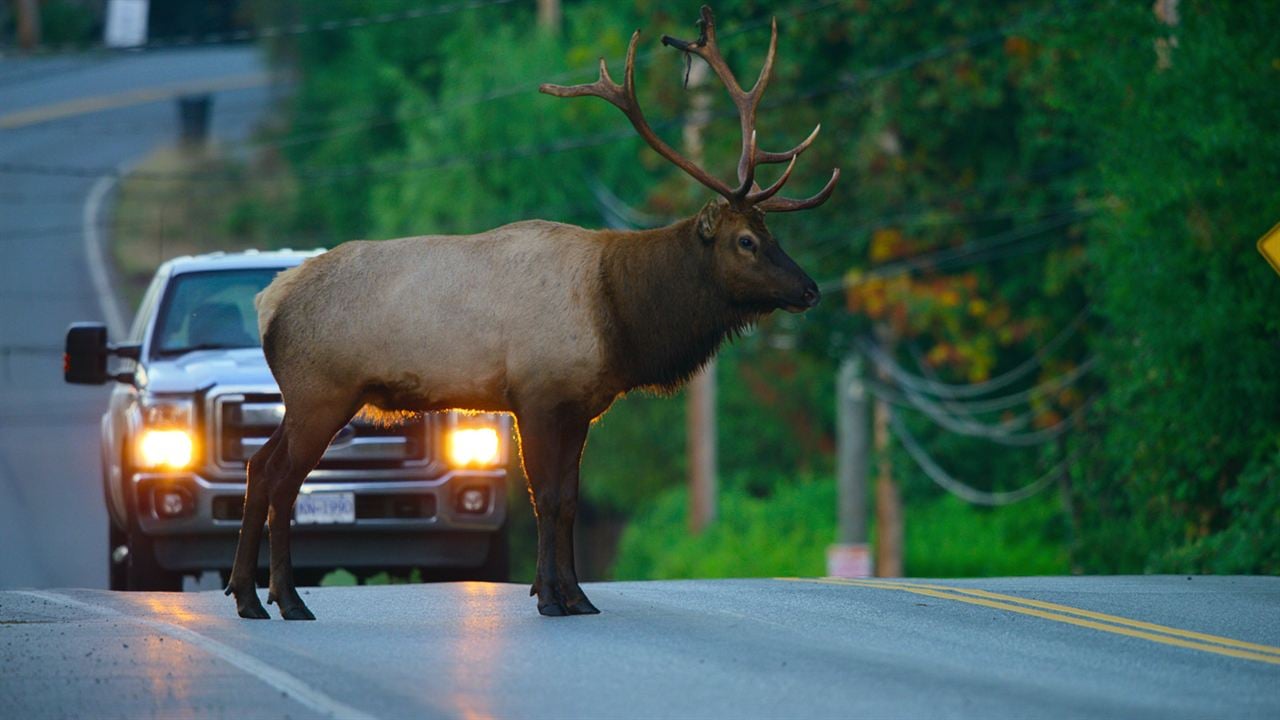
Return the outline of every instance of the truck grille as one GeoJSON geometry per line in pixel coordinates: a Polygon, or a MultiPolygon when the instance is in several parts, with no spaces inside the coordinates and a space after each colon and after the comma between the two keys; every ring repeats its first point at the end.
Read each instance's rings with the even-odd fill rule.
{"type": "MultiPolygon", "coordinates": [[[[355,419],[336,434],[317,469],[353,469],[399,467],[408,463],[423,462],[427,457],[427,419],[420,415],[390,427],[382,426],[355,419]]],[[[225,465],[242,465],[265,444],[284,416],[284,407],[278,395],[230,395],[217,398],[215,408],[217,422],[214,431],[219,463],[225,465]]]]}

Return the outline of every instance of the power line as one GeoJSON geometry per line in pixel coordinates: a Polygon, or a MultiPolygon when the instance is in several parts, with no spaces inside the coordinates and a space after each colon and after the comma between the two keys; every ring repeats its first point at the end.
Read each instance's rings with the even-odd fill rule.
{"type": "MultiPolygon", "coordinates": [[[[942,204],[1021,186],[1068,174],[1084,166],[1084,161],[1076,157],[1039,166],[1020,174],[986,179],[969,187],[919,198],[901,208],[893,215],[883,215],[863,220],[850,231],[830,236],[816,245],[825,245],[828,240],[843,240],[899,222],[910,226],[910,219],[930,216],[942,204]]],[[[828,247],[811,259],[821,261],[848,245],[835,244],[828,247]]],[[[1034,214],[1075,208],[1074,204],[1039,209],[1026,212],[1034,214]]],[[[984,219],[969,215],[958,218],[964,221],[980,221],[984,219]]],[[[943,220],[935,224],[949,224],[944,219],[952,216],[944,216],[943,220]]],[[[1019,211],[1007,211],[1010,218],[1019,211]]]]}
{"type": "Polygon", "coordinates": [[[1068,225],[1095,212],[1091,210],[1065,213],[1049,217],[1031,225],[1013,229],[967,242],[959,247],[943,249],[914,255],[877,268],[861,276],[828,280],[819,284],[821,291],[826,293],[850,289],[871,280],[891,278],[921,269],[972,264],[966,261],[1019,242],[1068,225]]]}
{"type": "Polygon", "coordinates": [[[922,394],[929,394],[952,400],[976,398],[1004,388],[1025,377],[1078,332],[1091,309],[1091,305],[1087,305],[1052,338],[1016,367],[994,378],[978,383],[957,385],[934,381],[909,373],[899,365],[881,348],[865,340],[858,344],[875,364],[889,373],[896,383],[922,394]]]}
{"type": "MultiPolygon", "coordinates": [[[[384,163],[372,165],[366,163],[338,166],[303,168],[294,174],[298,177],[315,180],[338,179],[356,176],[384,175],[549,154],[602,145],[615,140],[634,138],[634,133],[628,128],[578,139],[563,139],[539,146],[500,149],[496,151],[449,158],[384,163]]],[[[878,79],[929,61],[967,50],[1002,37],[1010,32],[1043,22],[1050,13],[1038,13],[1032,16],[990,31],[967,36],[957,43],[944,44],[906,56],[886,65],[863,72],[826,88],[794,94],[762,105],[764,109],[788,107],[798,99],[807,99],[842,90],[853,90],[873,79],[878,79]]],[[[0,163],[0,173],[88,177],[120,174],[116,168],[42,165],[33,163],[0,163]]],[[[141,179],[189,179],[195,181],[227,181],[231,178],[214,173],[134,173],[141,179]]],[[[682,124],[685,118],[681,116],[665,122],[652,123],[656,128],[682,124]]],[[[811,6],[809,11],[834,6],[828,2],[811,6]]],[[[732,117],[733,111],[718,113],[715,117],[732,117]]],[[[273,143],[259,143],[256,147],[272,147],[273,143]]]]}
{"type": "MultiPolygon", "coordinates": [[[[1050,426],[1033,431],[1020,433],[1014,433],[1006,428],[961,419],[948,414],[935,403],[913,391],[903,388],[903,392],[911,406],[925,415],[937,425],[948,431],[959,435],[976,438],[1011,447],[1029,447],[1043,444],[1055,439],[1068,431],[1073,423],[1082,417],[1088,407],[1087,403],[1078,408],[1068,417],[1050,426]]],[[[878,386],[871,385],[874,393],[878,386]]]]}
{"type": "MultiPolygon", "coordinates": [[[[508,4],[516,0],[465,0],[432,7],[422,7],[358,17],[333,18],[321,21],[304,22],[235,31],[180,35],[152,39],[143,44],[124,48],[112,48],[99,43],[86,47],[72,43],[60,45],[42,45],[24,53],[45,56],[67,56],[115,53],[228,44],[311,34],[315,33],[353,30],[450,14],[461,11],[508,4]]],[[[19,52],[15,46],[0,46],[0,54],[19,52]]]]}
{"type": "Polygon", "coordinates": [[[1055,477],[1061,474],[1077,456],[1077,451],[1071,454],[1034,481],[1017,490],[992,492],[977,489],[955,478],[945,471],[923,448],[901,420],[897,413],[890,412],[891,428],[910,456],[930,480],[948,492],[972,504],[988,506],[1001,506],[1016,503],[1036,495],[1051,485],[1055,477]]]}

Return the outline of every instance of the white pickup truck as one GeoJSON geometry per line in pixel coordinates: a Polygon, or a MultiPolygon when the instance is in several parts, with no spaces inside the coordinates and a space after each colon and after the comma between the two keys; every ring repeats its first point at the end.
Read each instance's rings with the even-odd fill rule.
{"type": "MultiPolygon", "coordinates": [[[[103,484],[110,521],[107,552],[112,590],[180,590],[183,574],[230,570],[243,511],[245,462],[278,426],[284,407],[260,346],[253,298],[280,272],[319,252],[251,252],[175,258],[159,267],[124,343],[110,344],[103,324],[76,323],[68,330],[64,371],[66,382],[97,385],[116,382],[101,424],[103,484]]],[[[345,568],[360,577],[386,570],[406,572],[417,567],[428,578],[507,580],[506,484],[511,432],[507,416],[441,413],[415,417],[388,428],[356,419],[337,434],[318,467],[308,476],[294,509],[293,560],[299,581],[316,581],[330,569],[345,568]]],[[[266,568],[265,544],[260,567],[266,568]]]]}

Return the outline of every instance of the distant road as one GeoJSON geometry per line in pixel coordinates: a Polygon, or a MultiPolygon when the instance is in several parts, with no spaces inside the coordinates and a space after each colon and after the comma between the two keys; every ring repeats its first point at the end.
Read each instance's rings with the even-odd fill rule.
{"type": "MultiPolygon", "coordinates": [[[[107,404],[104,389],[65,386],[61,379],[61,348],[67,324],[76,320],[104,320],[84,255],[84,205],[96,178],[0,172],[0,587],[106,587],[107,533],[98,459],[98,419],[107,404]]],[[[269,94],[263,83],[261,62],[252,48],[209,49],[31,60],[0,59],[0,164],[107,168],[137,160],[157,146],[177,138],[176,110],[171,99],[185,89],[214,93],[212,133],[220,139],[243,139],[267,106],[269,94]]]]}
{"type": "Polygon", "coordinates": [[[1280,578],[1165,577],[1092,577],[840,583],[805,580],[702,581],[593,584],[586,587],[602,616],[541,618],[523,585],[463,584],[303,589],[319,622],[241,621],[221,593],[133,594],[94,591],[0,592],[0,702],[12,717],[139,717],[165,715],[230,717],[665,718],[1280,718],[1280,578]]]}

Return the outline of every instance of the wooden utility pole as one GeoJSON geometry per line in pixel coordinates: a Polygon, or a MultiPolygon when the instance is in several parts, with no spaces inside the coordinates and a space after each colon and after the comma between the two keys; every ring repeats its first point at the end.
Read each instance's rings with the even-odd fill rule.
{"type": "Polygon", "coordinates": [[[827,549],[827,575],[834,577],[858,578],[870,576],[873,565],[867,540],[867,473],[869,464],[868,395],[863,376],[863,365],[861,356],[852,355],[841,363],[836,382],[837,424],[837,542],[827,549]]]}
{"type": "MultiPolygon", "coordinates": [[[[877,462],[876,497],[876,549],[875,569],[877,577],[901,577],[903,573],[903,515],[899,490],[894,480],[890,452],[890,421],[892,409],[883,397],[875,397],[873,431],[877,462]]],[[[893,343],[892,333],[885,326],[879,326],[875,334],[885,353],[892,353],[893,343]]],[[[877,370],[877,376],[882,385],[889,385],[891,381],[886,370],[882,368],[877,370]]]]}
{"type": "Polygon", "coordinates": [[[537,0],[537,16],[538,26],[553,35],[559,35],[562,23],[562,16],[560,0],[537,0]]]}
{"type": "Polygon", "coordinates": [[[41,43],[41,24],[39,0],[16,0],[17,22],[17,30],[19,47],[27,51],[35,50],[41,43]]]}
{"type": "MultiPolygon", "coordinates": [[[[690,499],[689,528],[692,533],[700,533],[716,518],[717,502],[717,474],[716,363],[714,356],[699,373],[692,378],[687,387],[687,432],[689,495],[690,499]]],[[[687,157],[700,167],[703,163],[704,147],[701,133],[710,120],[710,97],[704,88],[709,66],[696,59],[690,67],[688,85],[691,91],[690,111],[683,129],[683,142],[687,157]]]]}

